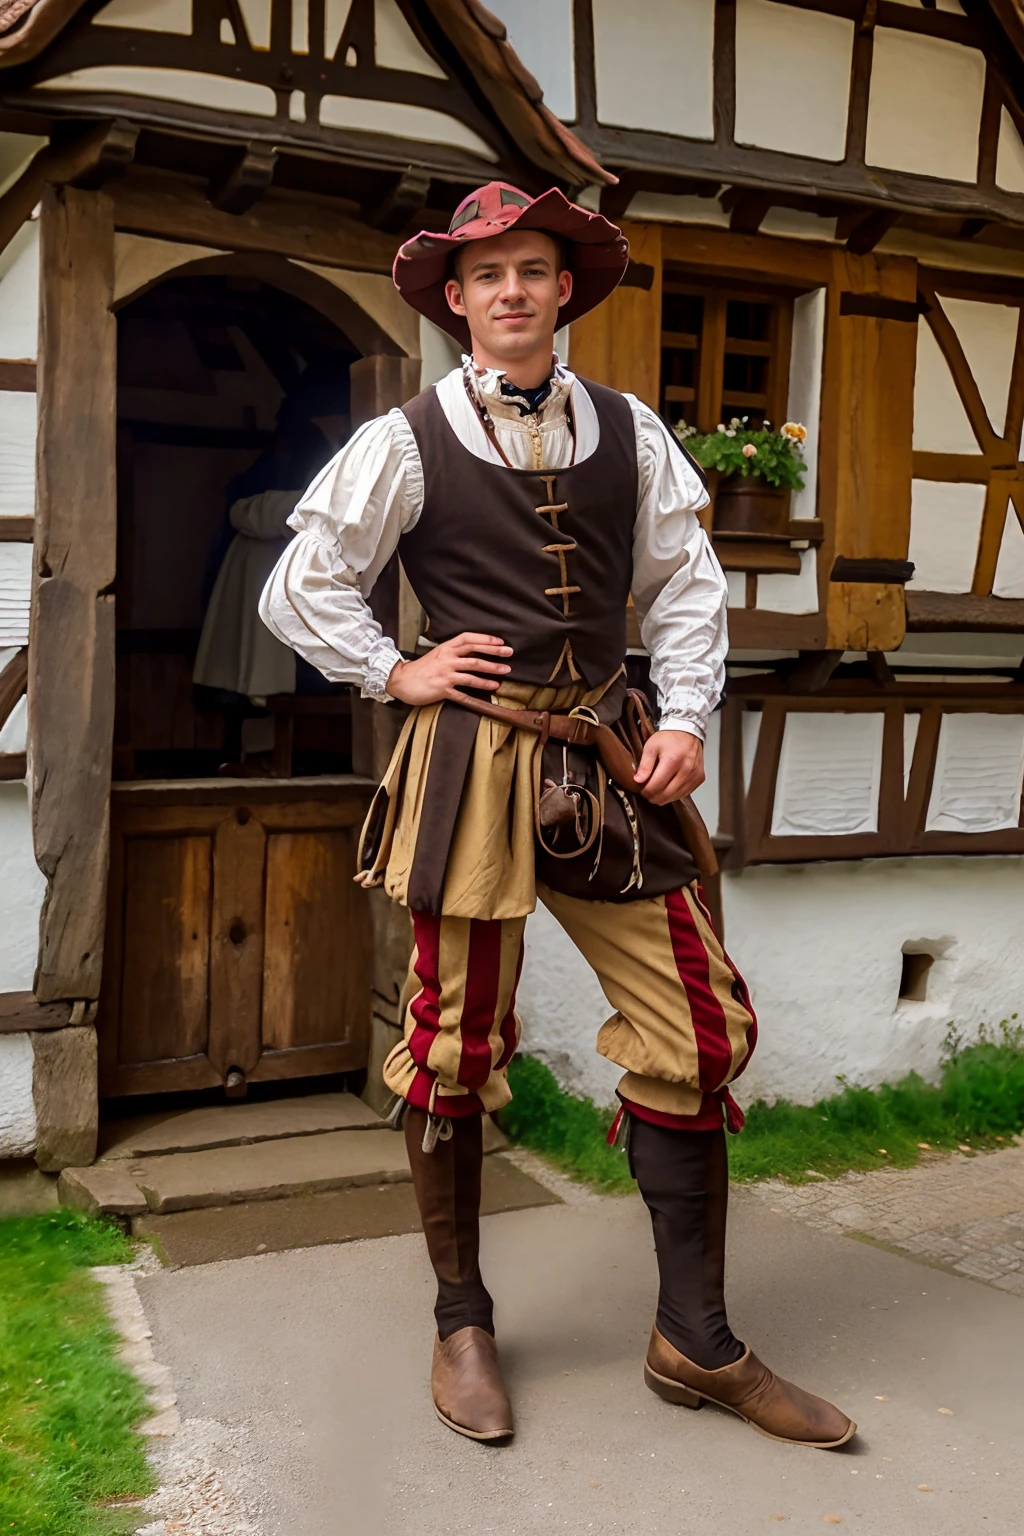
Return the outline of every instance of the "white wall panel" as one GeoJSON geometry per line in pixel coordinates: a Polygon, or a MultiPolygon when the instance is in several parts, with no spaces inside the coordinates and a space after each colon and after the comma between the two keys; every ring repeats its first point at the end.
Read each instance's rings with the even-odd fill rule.
{"type": "Polygon", "coordinates": [[[189,35],[192,30],[192,0],[110,0],[93,18],[93,25],[120,27],[151,31],[189,35]]]}
{"type": "Polygon", "coordinates": [[[35,485],[36,395],[32,393],[0,392],[0,516],[34,516],[35,485]]]}
{"type": "Polygon", "coordinates": [[[1024,193],[1024,144],[1005,106],[1001,108],[995,183],[1004,190],[1015,193],[1024,193]]]}
{"type": "Polygon", "coordinates": [[[976,178],[981,109],[986,64],[982,52],[942,39],[881,27],[875,31],[867,131],[866,156],[868,164],[972,183],[976,178]]]}
{"type": "Polygon", "coordinates": [[[921,317],[918,322],[917,353],[915,381],[913,446],[915,450],[959,454],[979,454],[980,450],[942,352],[925,318],[921,317]]]}
{"type": "Polygon", "coordinates": [[[808,431],[805,453],[807,464],[803,489],[792,494],[791,515],[795,519],[816,517],[817,491],[817,468],[823,362],[826,291],[821,288],[796,298],[794,305],[787,410],[789,420],[802,423],[808,431]]]}
{"type": "Polygon", "coordinates": [[[976,557],[986,489],[980,485],[933,482],[914,479],[912,483],[911,525],[908,556],[915,565],[914,579],[906,584],[908,589],[964,593],[970,590],[976,557]]]}
{"type": "Polygon", "coordinates": [[[560,118],[571,122],[576,115],[573,9],[571,0],[488,0],[487,8],[505,23],[510,43],[525,66],[536,78],[543,92],[546,105],[560,118]]]}
{"type": "MultiPolygon", "coordinates": [[[[36,152],[46,144],[47,140],[42,137],[24,134],[0,133],[0,197],[16,181],[30,162],[36,152]]],[[[0,264],[4,253],[0,252],[0,264]]]]}
{"type": "Polygon", "coordinates": [[[845,154],[854,21],[766,0],[738,0],[736,20],[736,138],[739,143],[833,161],[842,160],[845,154]]]}
{"type": "Polygon", "coordinates": [[[817,577],[817,551],[812,548],[800,552],[801,567],[798,574],[763,574],[758,576],[756,608],[760,610],[793,614],[817,613],[819,609],[817,577]]]}
{"type": "Polygon", "coordinates": [[[37,957],[39,914],[45,888],[45,880],[34,860],[32,841],[28,792],[24,782],[0,782],[0,992],[31,989],[37,957]]]}
{"type": "Polygon", "coordinates": [[[43,82],[34,89],[38,91],[58,91],[99,92],[141,96],[175,101],[222,111],[272,117],[276,115],[277,106],[275,93],[270,87],[253,82],[185,70],[143,66],[114,66],[100,65],[81,69],[43,82]]]}
{"type": "Polygon", "coordinates": [[[722,718],[720,710],[710,715],[704,747],[705,782],[694,792],[692,797],[712,836],[718,831],[720,812],[719,795],[721,723],[722,718]]]}
{"type": "Polygon", "coordinates": [[[1024,778],[1024,717],[1019,715],[978,713],[945,715],[941,723],[934,774],[926,822],[926,831],[981,833],[1015,828],[1019,825],[1022,782],[1024,778]]]}
{"type": "Polygon", "coordinates": [[[593,0],[598,118],[601,122],[703,139],[713,138],[713,56],[714,0],[602,0],[593,0]]]}
{"type": "Polygon", "coordinates": [[[28,1033],[21,1032],[9,1035],[0,1035],[0,1158],[28,1157],[34,1152],[36,1137],[36,1118],[32,1087],[34,1053],[28,1033]]]}
{"type": "Polygon", "coordinates": [[[0,357],[8,359],[36,359],[38,348],[39,260],[39,221],[31,221],[23,225],[0,255],[0,357]]]}
{"type": "Polygon", "coordinates": [[[772,836],[848,835],[877,832],[884,714],[877,713],[809,713],[794,711],[787,714],[781,750],[771,826],[772,836]]]}
{"type": "Polygon", "coordinates": [[[328,94],[322,98],[320,120],[323,125],[394,135],[421,141],[449,144],[469,150],[483,159],[494,161],[498,157],[487,143],[463,122],[443,112],[402,102],[374,101],[328,94]]]}
{"type": "Polygon", "coordinates": [[[1011,502],[1007,512],[993,586],[993,595],[1002,598],[1019,599],[1024,597],[1024,536],[1019,519],[1011,502]]]}
{"type": "Polygon", "coordinates": [[[942,295],[940,302],[956,332],[974,379],[977,384],[990,421],[997,434],[1003,433],[1018,322],[1018,311],[1015,307],[942,295]]]}
{"type": "Polygon", "coordinates": [[[632,198],[626,214],[629,219],[676,223],[693,223],[728,228],[731,216],[724,211],[716,197],[691,195],[660,193],[641,191],[632,198]]]}
{"type": "Polygon", "coordinates": [[[32,544],[0,542],[0,647],[20,647],[26,645],[28,640],[31,587],[32,557],[32,544]]]}
{"type": "Polygon", "coordinates": [[[408,71],[436,78],[446,78],[445,72],[420,43],[395,0],[376,0],[375,12],[376,28],[376,62],[379,67],[408,71]]]}

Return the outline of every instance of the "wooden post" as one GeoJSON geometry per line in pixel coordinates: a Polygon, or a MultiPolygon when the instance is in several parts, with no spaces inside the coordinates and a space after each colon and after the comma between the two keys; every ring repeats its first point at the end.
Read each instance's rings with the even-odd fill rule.
{"type": "Polygon", "coordinates": [[[114,706],[114,597],[116,534],[116,324],[113,313],[113,208],[106,194],[51,186],[43,193],[41,247],[36,539],[29,670],[29,752],[35,856],[48,882],[42,913],[35,994],[41,1000],[98,998],[101,977],[109,838],[109,802],[114,706]]]}
{"type": "Polygon", "coordinates": [[[618,390],[632,392],[656,411],[660,409],[661,330],[662,326],[662,227],[657,224],[623,224],[623,231],[629,239],[632,266],[622,284],[594,311],[571,324],[569,361],[574,372],[618,390]]]}

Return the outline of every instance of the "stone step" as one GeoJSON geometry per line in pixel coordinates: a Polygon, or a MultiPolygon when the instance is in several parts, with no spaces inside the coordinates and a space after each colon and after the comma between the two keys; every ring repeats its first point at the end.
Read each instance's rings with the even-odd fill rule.
{"type": "Polygon", "coordinates": [[[341,1091],[260,1102],[245,1101],[186,1110],[161,1111],[107,1121],[100,1129],[100,1162],[109,1162],[181,1152],[189,1152],[346,1130],[380,1129],[382,1123],[378,1115],[356,1095],[341,1091]]]}
{"type": "Polygon", "coordinates": [[[403,1136],[390,1130],[345,1131],[97,1164],[90,1168],[65,1169],[57,1188],[63,1203],[94,1212],[133,1215],[145,1209],[161,1213],[247,1202],[272,1200],[316,1191],[408,1181],[410,1177],[403,1136]]]}
{"type": "MultiPolygon", "coordinates": [[[[150,1240],[163,1263],[172,1266],[190,1266],[289,1250],[420,1231],[420,1220],[411,1183],[392,1183],[320,1192],[278,1200],[138,1216],[131,1223],[132,1233],[150,1240]]],[[[501,1155],[487,1158],[483,1171],[481,1213],[485,1215],[557,1203],[560,1199],[501,1155]]]]}

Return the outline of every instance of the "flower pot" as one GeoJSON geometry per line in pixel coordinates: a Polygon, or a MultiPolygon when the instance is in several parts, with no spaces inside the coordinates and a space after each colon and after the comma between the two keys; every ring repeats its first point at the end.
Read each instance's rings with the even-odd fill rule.
{"type": "Polygon", "coordinates": [[[713,527],[715,535],[764,539],[789,539],[789,512],[790,494],[787,489],[772,486],[760,476],[732,474],[719,480],[715,496],[713,527]]]}

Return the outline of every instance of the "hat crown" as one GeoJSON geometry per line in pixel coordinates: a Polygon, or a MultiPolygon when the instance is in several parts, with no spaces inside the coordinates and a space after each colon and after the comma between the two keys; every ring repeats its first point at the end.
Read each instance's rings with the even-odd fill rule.
{"type": "Polygon", "coordinates": [[[457,207],[448,230],[449,235],[461,239],[472,237],[477,232],[469,226],[492,225],[501,229],[516,220],[524,209],[536,200],[510,184],[493,181],[469,194],[457,207]]]}

